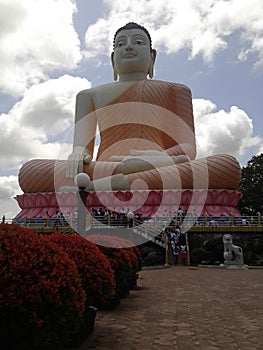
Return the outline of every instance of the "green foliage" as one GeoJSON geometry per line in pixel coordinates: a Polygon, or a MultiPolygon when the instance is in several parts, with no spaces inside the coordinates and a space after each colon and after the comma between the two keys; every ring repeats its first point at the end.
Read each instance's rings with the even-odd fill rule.
{"type": "Polygon", "coordinates": [[[242,214],[252,216],[256,215],[259,211],[262,215],[263,207],[263,153],[257,156],[253,156],[248,162],[247,165],[242,168],[242,172],[240,185],[238,190],[242,193],[242,197],[239,202],[238,208],[242,214]]]}
{"type": "Polygon", "coordinates": [[[262,266],[263,264],[263,254],[259,254],[252,251],[249,251],[244,253],[244,260],[245,264],[253,266],[262,266]]]}

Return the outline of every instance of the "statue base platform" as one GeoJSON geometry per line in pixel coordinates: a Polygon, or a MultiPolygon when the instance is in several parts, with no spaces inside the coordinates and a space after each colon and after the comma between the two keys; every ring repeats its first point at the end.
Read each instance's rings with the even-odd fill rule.
{"type": "MultiPolygon", "coordinates": [[[[241,196],[240,192],[233,190],[223,190],[213,189],[207,190],[197,189],[193,190],[187,189],[180,190],[176,190],[120,191],[111,191],[89,192],[86,204],[89,213],[92,208],[98,209],[99,208],[119,211],[123,208],[132,210],[135,213],[139,213],[144,217],[163,216],[164,210],[167,215],[173,215],[180,208],[198,216],[206,214],[210,216],[218,217],[222,215],[239,217],[240,214],[236,207],[241,196]]],[[[63,214],[73,214],[77,208],[77,192],[73,192],[32,193],[25,193],[15,197],[21,209],[20,213],[15,218],[45,218],[47,211],[51,217],[55,215],[58,210],[63,212],[63,214]]]]}
{"type": "Polygon", "coordinates": [[[232,262],[233,263],[224,263],[224,267],[228,269],[248,269],[248,265],[242,264],[236,264],[232,262]]]}
{"type": "Polygon", "coordinates": [[[230,265],[221,264],[219,265],[205,265],[200,264],[195,268],[201,268],[218,269],[234,269],[232,270],[239,269],[243,269],[247,270],[251,268],[249,266],[245,264],[241,265],[242,264],[232,265],[234,264],[230,265]]]}

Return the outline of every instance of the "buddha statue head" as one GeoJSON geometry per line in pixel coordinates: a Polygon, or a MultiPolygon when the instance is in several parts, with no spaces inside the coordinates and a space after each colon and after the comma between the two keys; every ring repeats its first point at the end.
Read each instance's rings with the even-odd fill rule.
{"type": "Polygon", "coordinates": [[[113,51],[111,56],[114,73],[114,80],[116,81],[119,75],[120,79],[137,79],[146,78],[148,74],[151,79],[153,76],[153,68],[156,56],[156,50],[152,48],[152,44],[150,35],[146,28],[133,22],[130,22],[117,30],[114,37],[113,46],[113,51]]]}

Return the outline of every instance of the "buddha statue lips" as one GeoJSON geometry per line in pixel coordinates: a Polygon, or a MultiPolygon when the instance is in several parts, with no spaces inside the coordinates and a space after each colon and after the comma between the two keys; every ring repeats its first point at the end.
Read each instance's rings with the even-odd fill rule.
{"type": "Polygon", "coordinates": [[[117,31],[114,40],[114,50],[111,57],[116,82],[81,91],[76,97],[76,109],[73,151],[68,160],[63,161],[47,160],[33,160],[23,165],[19,173],[19,182],[22,189],[25,193],[41,192],[52,192],[58,190],[62,186],[68,186],[73,185],[73,178],[79,172],[85,171],[92,179],[90,190],[140,190],[142,185],[150,190],[177,189],[223,189],[236,190],[239,184],[241,172],[238,161],[232,156],[225,154],[215,155],[196,160],[196,151],[195,134],[191,90],[183,84],[147,79],[148,74],[152,78],[156,52],[151,46],[151,39],[146,29],[131,22],[117,31]],[[93,160],[95,137],[97,126],[100,131],[100,143],[96,160],[93,160]]]}
{"type": "Polygon", "coordinates": [[[125,53],[123,57],[126,58],[132,58],[136,56],[136,54],[132,52],[129,52],[125,53]]]}

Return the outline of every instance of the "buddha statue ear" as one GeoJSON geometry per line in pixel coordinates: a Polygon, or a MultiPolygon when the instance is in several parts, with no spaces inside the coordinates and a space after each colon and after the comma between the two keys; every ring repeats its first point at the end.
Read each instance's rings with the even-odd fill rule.
{"type": "Polygon", "coordinates": [[[111,59],[114,75],[114,81],[117,81],[118,77],[117,71],[115,66],[114,59],[114,52],[112,52],[111,55],[111,59]]]}
{"type": "Polygon", "coordinates": [[[154,49],[152,49],[151,52],[151,61],[149,67],[148,73],[150,78],[152,79],[153,77],[153,69],[157,53],[158,52],[154,49]]]}

